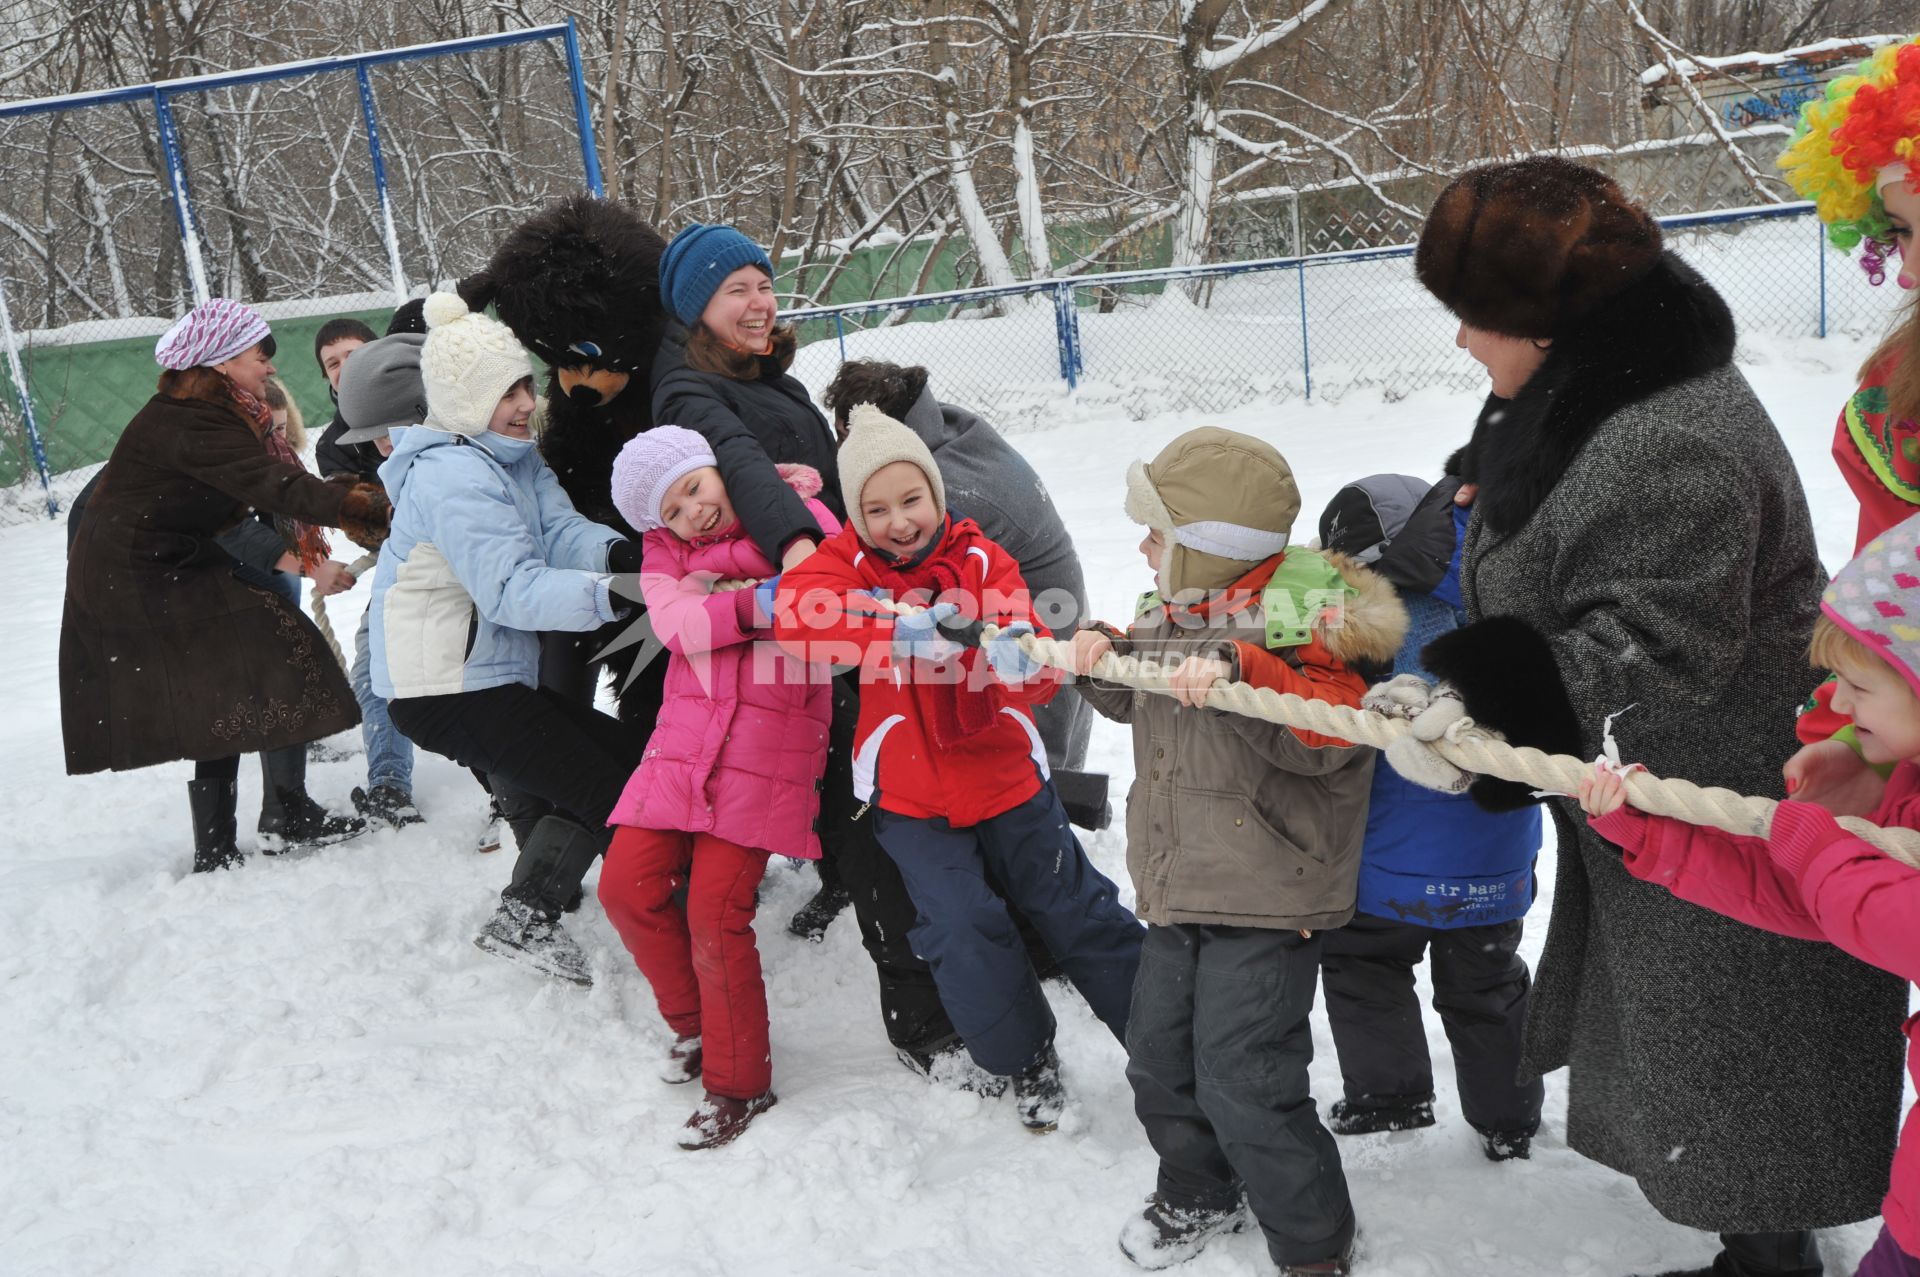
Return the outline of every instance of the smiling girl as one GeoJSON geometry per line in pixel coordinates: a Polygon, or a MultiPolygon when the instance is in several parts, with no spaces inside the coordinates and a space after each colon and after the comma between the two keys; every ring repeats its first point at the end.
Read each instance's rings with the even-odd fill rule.
{"type": "Polygon", "coordinates": [[[425,422],[388,431],[394,451],[378,472],[395,505],[394,528],[376,567],[369,634],[370,681],[401,733],[420,746],[496,778],[551,807],[525,840],[497,911],[475,939],[478,947],[576,983],[591,984],[584,956],[560,923],[579,896],[582,878],[606,844],[605,822],[631,770],[632,756],[614,719],[538,685],[539,631],[593,631],[625,610],[611,590],[611,573],[638,567],[638,547],[577,512],[536,449],[529,426],[534,410],[530,359],[506,328],[450,294],[434,294],[424,306],[428,328],[420,363],[427,409],[425,422]]]}
{"type": "MultiPolygon", "coordinates": [[[[769,620],[753,589],[716,590],[717,582],[773,578],[774,566],[739,526],[712,448],[694,431],[662,424],[627,443],[614,464],[611,495],[623,519],[645,533],[641,585],[654,631],[670,654],[657,726],[610,819],[615,831],[599,886],[601,903],[654,992],[659,1012],[675,1036],[660,1069],[663,1080],[679,1084],[703,1076],[706,1095],[678,1138],[683,1149],[711,1148],[730,1142],[773,1102],[767,1001],[753,927],[757,890],[771,853],[812,860],[821,855],[817,821],[831,707],[829,685],[767,643],[769,620]]],[[[838,521],[818,500],[819,475],[805,466],[788,466],[781,473],[823,528],[838,531],[838,521]]]]}

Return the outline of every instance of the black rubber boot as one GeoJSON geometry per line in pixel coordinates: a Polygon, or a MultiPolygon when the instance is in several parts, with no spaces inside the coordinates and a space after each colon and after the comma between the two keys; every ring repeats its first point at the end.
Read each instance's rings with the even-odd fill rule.
{"type": "Polygon", "coordinates": [[[306,793],[307,746],[303,744],[261,753],[263,797],[261,814],[257,828],[261,850],[270,855],[339,842],[364,832],[366,825],[360,817],[331,814],[306,793]]]}
{"type": "Polygon", "coordinates": [[[1065,1107],[1066,1093],[1060,1074],[1060,1062],[1054,1047],[1050,1044],[1037,1061],[1013,1077],[1012,1084],[1018,1113],[1023,1126],[1034,1133],[1049,1133],[1056,1129],[1065,1107]]]}
{"type": "Polygon", "coordinates": [[[1334,1102],[1330,1108],[1327,1126],[1335,1135],[1353,1135],[1421,1129],[1435,1125],[1431,1096],[1423,1097],[1368,1097],[1358,1100],[1342,1099],[1334,1102]]]}
{"type": "Polygon", "coordinates": [[[194,780],[189,782],[189,797],[194,833],[193,873],[201,873],[237,867],[245,859],[235,845],[237,786],[234,780],[194,780]]]}
{"type": "Polygon", "coordinates": [[[1821,1277],[1824,1267],[1815,1234],[1808,1230],[1773,1232],[1720,1234],[1723,1250],[1709,1267],[1663,1272],[1657,1277],[1821,1277]]]}
{"type": "Polygon", "coordinates": [[[592,984],[585,956],[560,923],[567,903],[580,893],[580,883],[596,858],[605,850],[605,841],[575,822],[556,815],[542,818],[522,844],[510,886],[503,892],[499,908],[474,940],[477,947],[587,988],[592,984]]]}
{"type": "Polygon", "coordinates": [[[835,918],[851,904],[851,896],[844,887],[837,883],[824,883],[813,896],[794,913],[787,928],[791,935],[817,943],[822,941],[835,918]]]}

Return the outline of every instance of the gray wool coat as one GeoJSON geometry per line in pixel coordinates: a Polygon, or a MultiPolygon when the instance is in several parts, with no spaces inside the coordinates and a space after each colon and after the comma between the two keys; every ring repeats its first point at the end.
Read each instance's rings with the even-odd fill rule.
{"type": "MultiPolygon", "coordinates": [[[[1017,562],[1043,622],[1056,633],[1070,635],[1088,610],[1084,574],[1071,538],[1042,481],[1032,467],[988,422],[963,408],[938,402],[929,386],[906,414],[903,422],[927,444],[939,467],[949,508],[974,521],[1017,562]]],[[[1091,710],[1079,697],[1062,695],[1034,713],[1051,766],[1077,770],[1083,767],[1092,718],[1091,710]]]]}
{"type": "MultiPolygon", "coordinates": [[[[1558,342],[1548,364],[1513,401],[1492,401],[1458,467],[1483,486],[1467,531],[1461,588],[1472,624],[1449,637],[1443,674],[1462,686],[1470,712],[1521,742],[1596,757],[1608,714],[1623,759],[1702,784],[1780,798],[1782,762],[1795,750],[1794,713],[1818,678],[1804,654],[1825,579],[1794,464],[1762,405],[1731,362],[1732,323],[1706,283],[1673,260],[1594,330],[1558,342]],[[1542,689],[1527,687],[1528,643],[1542,641],[1563,688],[1577,742],[1499,698],[1538,699],[1542,689]]],[[[1902,1096],[1906,984],[1831,947],[1773,935],[1709,912],[1627,874],[1620,851],[1592,832],[1571,800],[1550,801],[1559,848],[1550,925],[1529,1008],[1525,1054],[1531,1070],[1570,1069],[1567,1141],[1577,1151],[1633,1177],[1654,1207],[1675,1222],[1721,1233],[1836,1226],[1876,1215],[1886,1189],[1902,1096]]]]}

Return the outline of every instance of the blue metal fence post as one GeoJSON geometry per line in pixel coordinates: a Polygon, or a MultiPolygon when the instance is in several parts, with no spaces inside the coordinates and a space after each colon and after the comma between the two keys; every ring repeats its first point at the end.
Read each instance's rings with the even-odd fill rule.
{"type": "Polygon", "coordinates": [[[167,96],[155,87],[152,96],[159,136],[182,243],[190,285],[196,304],[208,300],[210,293],[196,235],[177,130],[167,96]]]}
{"type": "Polygon", "coordinates": [[[593,134],[575,19],[568,15],[565,24],[564,43],[585,176],[589,193],[596,197],[604,197],[603,181],[593,134]]]}
{"type": "Polygon", "coordinates": [[[51,490],[51,473],[42,438],[38,429],[24,366],[17,349],[5,290],[4,279],[0,279],[0,335],[4,340],[8,370],[20,407],[24,427],[34,462],[42,481],[49,519],[58,518],[58,504],[51,490]]]}
{"type": "Polygon", "coordinates": [[[1061,376],[1067,382],[1070,392],[1076,390],[1078,379],[1082,371],[1078,318],[1073,299],[1073,286],[1071,282],[1064,282],[1053,286],[1057,335],[1061,376]]]}
{"type": "Polygon", "coordinates": [[[837,310],[833,316],[841,363],[847,362],[847,352],[845,339],[843,315],[837,310]]]}
{"type": "Polygon", "coordinates": [[[1816,231],[1819,256],[1819,319],[1818,334],[1822,339],[1828,335],[1827,256],[1826,224],[1817,216],[1812,220],[1816,231]]]}
{"type": "Polygon", "coordinates": [[[1312,383],[1307,296],[1305,286],[1305,257],[1297,264],[1303,373],[1305,389],[1305,398],[1310,402],[1312,395],[1312,383]]]}
{"type": "Polygon", "coordinates": [[[370,157],[382,219],[382,231],[388,253],[396,304],[406,301],[408,291],[399,248],[384,166],[376,107],[367,64],[361,61],[355,67],[370,157]]]}

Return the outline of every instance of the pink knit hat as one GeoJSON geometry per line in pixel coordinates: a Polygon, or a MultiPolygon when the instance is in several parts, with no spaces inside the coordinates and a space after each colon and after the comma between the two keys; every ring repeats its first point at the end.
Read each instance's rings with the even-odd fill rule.
{"type": "Polygon", "coordinates": [[[1835,575],[1822,597],[1822,611],[1845,632],[1877,653],[1920,694],[1920,515],[1914,515],[1868,543],[1857,556],[1835,575]]]}
{"type": "Polygon", "coordinates": [[[611,480],[613,504],[625,520],[641,533],[664,526],[661,516],[662,505],[673,484],[693,470],[718,464],[708,441],[695,431],[674,425],[658,425],[634,437],[622,448],[614,463],[611,480]]]}
{"type": "Polygon", "coordinates": [[[168,329],[156,343],[155,358],[162,367],[177,371],[196,366],[213,366],[229,360],[263,341],[271,342],[271,333],[266,320],[254,309],[244,304],[224,298],[213,298],[197,305],[168,329]]]}

